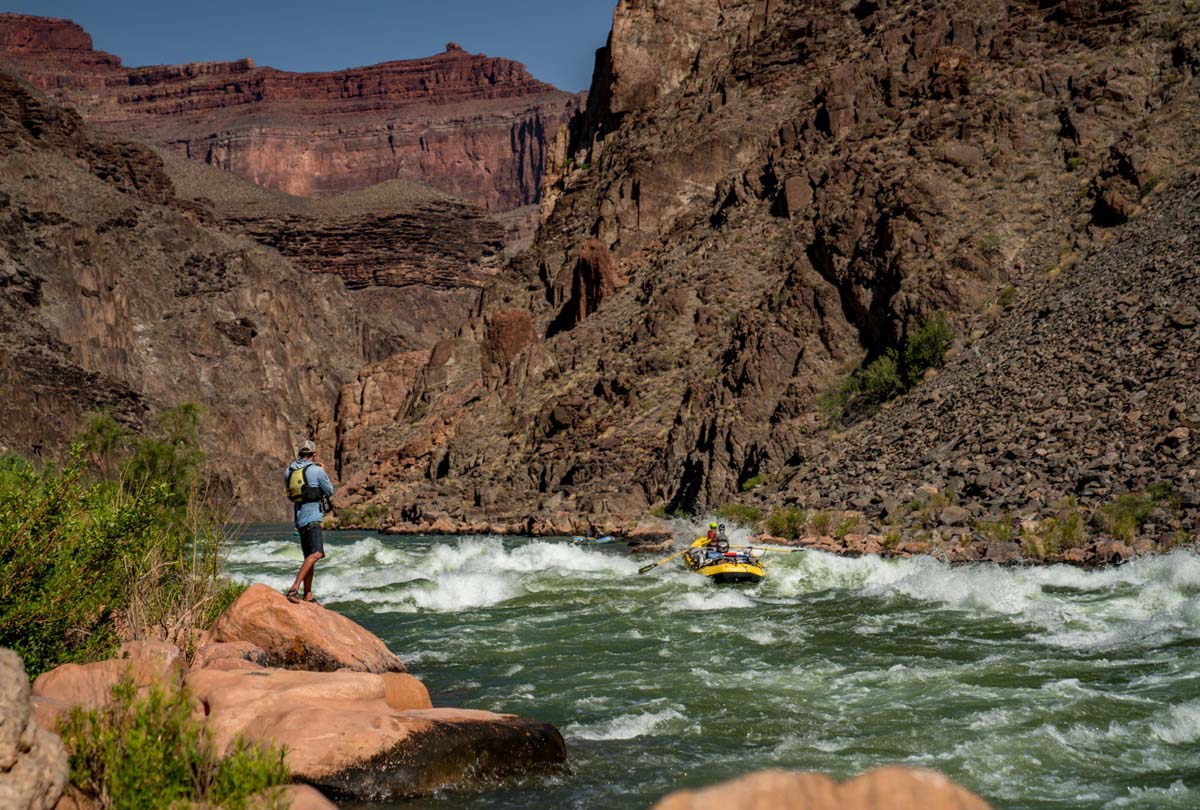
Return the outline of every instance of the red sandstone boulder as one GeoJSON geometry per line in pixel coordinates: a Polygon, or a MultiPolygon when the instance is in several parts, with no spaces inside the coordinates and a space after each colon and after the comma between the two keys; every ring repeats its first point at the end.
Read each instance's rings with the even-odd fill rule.
{"type": "Polygon", "coordinates": [[[214,642],[247,642],[264,650],[267,657],[258,663],[292,669],[327,672],[342,669],[373,673],[392,672],[407,672],[405,665],[378,637],[341,615],[314,604],[289,602],[282,593],[259,583],[250,587],[217,621],[210,636],[214,642]]]}
{"type": "Polygon", "coordinates": [[[701,790],[682,790],[671,794],[654,806],[654,810],[801,810],[988,810],[988,806],[983,800],[939,774],[929,770],[912,770],[899,767],[885,767],[870,771],[841,784],[821,774],[774,771],[764,771],[701,790]]]}
{"type": "Polygon", "coordinates": [[[39,676],[33,683],[34,708],[38,722],[45,728],[53,731],[59,719],[72,707],[97,708],[109,705],[114,687],[128,671],[140,694],[145,694],[154,686],[167,689],[179,688],[187,669],[181,650],[170,643],[154,641],[140,641],[123,644],[116,658],[83,665],[65,664],[39,676]]]}
{"type": "Polygon", "coordinates": [[[269,656],[263,649],[249,642],[240,641],[236,642],[219,642],[207,644],[199,648],[192,659],[191,670],[212,669],[230,670],[249,669],[260,669],[266,666],[269,656]]]}
{"type": "Polygon", "coordinates": [[[315,789],[307,785],[288,785],[283,787],[265,791],[249,799],[249,807],[253,810],[275,810],[280,807],[285,807],[289,810],[337,810],[337,806],[315,789]]]}
{"type": "Polygon", "coordinates": [[[202,703],[217,746],[228,746],[238,735],[253,741],[287,744],[287,765],[294,778],[333,793],[363,800],[386,800],[425,794],[439,789],[478,788],[526,775],[559,771],[565,767],[566,751],[561,735],[550,725],[512,716],[478,711],[429,708],[428,695],[418,680],[403,674],[310,673],[275,670],[232,672],[209,669],[191,673],[187,685],[202,703]]]}
{"type": "Polygon", "coordinates": [[[33,717],[30,704],[30,686],[21,658],[12,650],[0,649],[0,807],[24,810],[48,810],[54,807],[66,787],[69,773],[67,755],[59,738],[43,728],[33,717]]]}

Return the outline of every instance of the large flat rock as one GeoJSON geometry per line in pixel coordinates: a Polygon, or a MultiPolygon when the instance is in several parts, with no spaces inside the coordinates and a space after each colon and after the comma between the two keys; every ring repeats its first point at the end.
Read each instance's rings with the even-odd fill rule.
{"type": "Polygon", "coordinates": [[[365,800],[387,800],[421,795],[444,789],[481,789],[523,776],[561,771],[566,768],[565,742],[553,726],[528,719],[482,711],[431,708],[424,687],[409,675],[390,673],[379,675],[352,672],[318,673],[275,670],[204,670],[189,674],[187,684],[203,706],[217,745],[229,746],[236,737],[287,746],[287,765],[293,777],[333,795],[365,800]]]}
{"type": "Polygon", "coordinates": [[[262,663],[280,668],[330,672],[340,669],[374,673],[407,671],[403,662],[376,636],[349,619],[315,604],[290,602],[280,593],[264,585],[253,585],[217,620],[210,634],[213,642],[248,642],[262,649],[266,655],[262,663]]]}

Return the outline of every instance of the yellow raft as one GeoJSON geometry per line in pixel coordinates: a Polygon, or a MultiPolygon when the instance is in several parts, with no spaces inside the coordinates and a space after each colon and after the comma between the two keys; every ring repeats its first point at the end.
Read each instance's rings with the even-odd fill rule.
{"type": "Polygon", "coordinates": [[[713,559],[708,557],[706,547],[709,541],[706,536],[695,540],[683,558],[689,570],[707,577],[718,584],[735,583],[758,583],[765,577],[764,567],[758,559],[748,554],[739,554],[735,552],[726,552],[721,557],[713,559]]]}

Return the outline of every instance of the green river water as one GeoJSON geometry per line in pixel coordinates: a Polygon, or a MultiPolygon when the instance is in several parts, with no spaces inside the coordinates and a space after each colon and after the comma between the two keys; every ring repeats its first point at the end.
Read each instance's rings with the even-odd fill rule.
{"type": "MultiPolygon", "coordinates": [[[[649,560],[628,555],[623,546],[574,547],[564,541],[490,537],[418,538],[327,532],[328,559],[318,567],[315,591],[325,603],[379,634],[426,684],[438,704],[516,713],[556,724],[566,738],[574,773],[481,795],[444,795],[392,805],[342,805],[346,807],[465,808],[647,808],[675,787],[706,785],[764,767],[815,770],[843,778],[887,762],[936,768],[1003,809],[1200,808],[1200,560],[1189,551],[1109,569],[954,567],[931,560],[844,559],[813,552],[767,556],[767,579],[758,586],[716,586],[672,563],[644,576],[636,570],[649,560]]],[[[288,527],[248,530],[230,558],[230,573],[242,580],[286,587],[301,559],[288,527]]]]}

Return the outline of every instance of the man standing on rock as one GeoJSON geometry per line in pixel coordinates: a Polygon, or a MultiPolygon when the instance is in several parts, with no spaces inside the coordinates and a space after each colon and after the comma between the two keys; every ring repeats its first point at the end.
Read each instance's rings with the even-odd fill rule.
{"type": "Polygon", "coordinates": [[[332,483],[320,464],[315,459],[315,443],[306,439],[297,451],[298,458],[289,465],[285,473],[285,484],[287,495],[294,505],[294,523],[300,538],[304,559],[293,584],[285,594],[291,602],[300,602],[299,587],[304,582],[304,601],[317,604],[313,591],[313,579],[316,562],[324,558],[322,535],[322,523],[325,502],[335,494],[332,483]]]}

